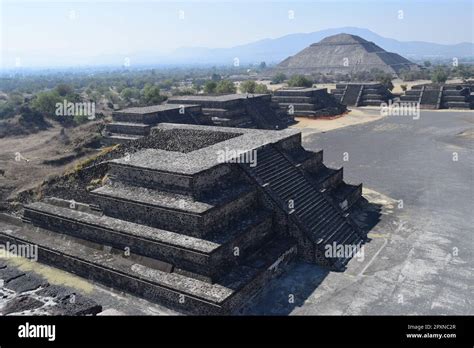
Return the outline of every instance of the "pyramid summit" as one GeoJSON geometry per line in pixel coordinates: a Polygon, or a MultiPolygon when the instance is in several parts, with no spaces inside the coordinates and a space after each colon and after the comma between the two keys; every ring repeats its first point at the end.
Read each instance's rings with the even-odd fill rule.
{"type": "Polygon", "coordinates": [[[369,72],[374,69],[397,75],[402,69],[417,70],[418,66],[407,59],[395,53],[385,51],[385,50],[377,45],[358,36],[343,33],[327,37],[317,43],[312,44],[295,55],[287,58],[277,65],[276,70],[289,75],[302,74],[308,75],[317,73],[330,74],[335,74],[337,73],[346,74],[362,72],[369,72]]]}

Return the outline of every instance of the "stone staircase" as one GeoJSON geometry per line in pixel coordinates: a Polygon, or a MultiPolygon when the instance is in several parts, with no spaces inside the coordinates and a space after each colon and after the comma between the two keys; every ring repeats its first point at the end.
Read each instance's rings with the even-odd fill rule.
{"type": "Polygon", "coordinates": [[[331,245],[358,246],[366,240],[349,215],[350,207],[360,199],[362,186],[343,183],[343,169],[331,169],[322,164],[323,152],[306,151],[301,145],[301,133],[291,129],[276,131],[183,125],[162,124],[154,129],[143,148],[130,147],[128,155],[107,161],[107,178],[102,180],[102,186],[92,189],[87,188],[91,177],[87,175],[84,187],[74,185],[66,195],[67,199],[51,197],[24,206],[23,220],[25,224],[20,230],[0,231],[0,242],[38,245],[39,261],[103,284],[165,305],[181,312],[195,314],[233,314],[241,312],[272,278],[280,274],[294,257],[341,271],[351,256],[325,255],[325,249],[331,245]],[[242,148],[256,152],[256,166],[246,161],[221,162],[215,151],[242,148]],[[70,199],[82,196],[77,202],[70,199]]]}
{"type": "Polygon", "coordinates": [[[465,109],[474,109],[474,89],[467,85],[466,86],[460,85],[445,85],[443,89],[442,95],[441,106],[442,108],[465,109]]]}
{"type": "Polygon", "coordinates": [[[420,103],[422,95],[424,88],[419,88],[421,89],[415,89],[407,90],[404,95],[401,95],[400,98],[399,98],[402,103],[406,102],[411,103],[420,103]]]}
{"type": "Polygon", "coordinates": [[[439,109],[440,105],[440,101],[442,94],[442,89],[438,88],[439,89],[424,89],[421,95],[420,102],[420,107],[427,108],[439,109]]]}
{"type": "Polygon", "coordinates": [[[342,98],[342,102],[344,105],[357,106],[359,105],[360,94],[363,87],[362,85],[347,85],[344,94],[342,98]]]}
{"type": "Polygon", "coordinates": [[[282,112],[286,113],[288,115],[308,117],[331,117],[339,115],[346,111],[346,107],[338,102],[332,95],[328,93],[326,88],[299,88],[285,88],[275,91],[272,100],[278,104],[282,112]]]}
{"type": "Polygon", "coordinates": [[[366,239],[348,215],[344,215],[343,210],[325,195],[326,188],[318,189],[304,171],[292,162],[284,153],[271,145],[258,152],[258,163],[256,167],[244,166],[245,170],[260,184],[263,189],[299,228],[303,236],[296,236],[297,239],[305,238],[310,240],[314,249],[309,251],[307,257],[314,260],[313,252],[318,260],[326,259],[328,265],[336,269],[342,268],[350,258],[324,258],[324,247],[333,243],[345,245],[359,245],[366,239]]]}
{"type": "MultiPolygon", "coordinates": [[[[294,239],[280,235],[276,235],[271,212],[259,203],[256,187],[248,184],[246,180],[236,180],[229,187],[209,192],[202,185],[197,189],[195,184],[183,184],[179,190],[169,181],[183,179],[183,175],[178,173],[165,173],[153,168],[147,163],[131,164],[112,163],[113,171],[107,184],[90,192],[93,205],[52,199],[24,206],[24,221],[35,226],[11,236],[0,235],[0,240],[13,238],[20,243],[31,243],[39,245],[40,261],[90,279],[174,308],[185,313],[204,314],[223,314],[236,313],[254,296],[261,290],[269,279],[280,272],[282,267],[296,255],[297,248],[294,239]],[[135,182],[127,179],[145,171],[155,182],[148,181],[147,187],[140,186],[145,180],[135,182]]],[[[199,176],[187,176],[191,182],[202,180],[199,176]]],[[[227,175],[223,175],[219,181],[233,180],[227,175]]],[[[236,175],[244,175],[238,169],[236,175]]]]}
{"type": "Polygon", "coordinates": [[[245,128],[269,129],[271,130],[287,128],[289,124],[294,122],[293,117],[282,112],[272,103],[271,94],[230,94],[228,95],[207,95],[185,96],[172,97],[167,101],[171,103],[190,104],[197,104],[202,106],[203,113],[208,119],[208,124],[219,126],[245,128]]]}
{"type": "Polygon", "coordinates": [[[275,130],[287,128],[290,124],[294,123],[294,116],[290,116],[279,108],[278,104],[276,105],[267,99],[263,100],[259,99],[251,98],[246,101],[246,112],[251,115],[254,123],[260,129],[275,129],[275,130]]]}
{"type": "Polygon", "coordinates": [[[349,106],[379,106],[383,103],[393,98],[393,97],[390,91],[380,83],[348,83],[346,84],[337,84],[335,89],[331,90],[331,93],[343,104],[349,106]]]}
{"type": "Polygon", "coordinates": [[[469,85],[457,84],[443,84],[445,85],[430,84],[426,85],[417,85],[412,87],[412,89],[407,91],[399,98],[401,103],[408,102],[412,103],[417,102],[420,104],[420,108],[427,109],[474,109],[474,98],[472,95],[471,89],[469,85]]]}

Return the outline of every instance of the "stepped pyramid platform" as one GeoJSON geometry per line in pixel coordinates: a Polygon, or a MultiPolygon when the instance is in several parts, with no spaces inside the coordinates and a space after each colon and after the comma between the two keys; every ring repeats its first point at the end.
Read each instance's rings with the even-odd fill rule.
{"type": "Polygon", "coordinates": [[[168,103],[179,104],[197,104],[201,106],[204,115],[208,117],[208,124],[220,126],[246,128],[269,129],[273,130],[287,128],[288,125],[295,121],[292,116],[280,111],[278,104],[273,102],[270,94],[228,94],[226,95],[199,95],[172,97],[168,99],[168,103]]]}
{"type": "MultiPolygon", "coordinates": [[[[351,256],[326,254],[327,246],[358,246],[367,239],[351,219],[351,206],[361,198],[362,185],[348,185],[343,180],[343,170],[328,168],[323,163],[323,152],[306,151],[301,144],[301,132],[291,129],[276,131],[163,123],[151,129],[145,147],[138,148],[136,142],[123,150],[131,152],[126,156],[109,160],[107,178],[100,187],[80,189],[76,183],[61,197],[50,197],[24,206],[23,229],[0,232],[0,242],[28,243],[38,245],[39,261],[106,285],[162,304],[180,312],[198,314],[236,314],[250,304],[251,299],[259,294],[271,278],[281,273],[292,259],[297,258],[336,270],[343,270],[351,256]],[[86,194],[88,203],[79,202],[86,194]],[[70,200],[77,195],[78,201],[70,200]]],[[[95,172],[92,165],[79,176],[90,178],[86,171],[95,172]]]]}
{"type": "Polygon", "coordinates": [[[352,74],[362,72],[370,72],[375,69],[394,75],[399,74],[401,70],[419,70],[418,66],[407,59],[395,53],[386,51],[372,42],[366,40],[356,35],[342,33],[327,37],[317,43],[312,44],[296,54],[287,58],[278,64],[274,70],[274,73],[283,73],[289,76],[299,74],[307,75],[320,74],[352,74]]]}
{"type": "Polygon", "coordinates": [[[149,135],[151,127],[161,123],[171,123],[205,125],[245,128],[268,129],[274,130],[287,128],[289,124],[294,123],[294,118],[279,109],[278,103],[272,102],[271,94],[254,94],[250,95],[240,94],[230,94],[226,95],[203,95],[171,97],[165,104],[143,107],[135,107],[113,112],[113,122],[106,125],[103,140],[104,145],[123,143],[149,135]]]}
{"type": "Polygon", "coordinates": [[[379,83],[342,83],[336,84],[336,88],[331,90],[331,94],[335,97],[337,101],[347,106],[379,106],[383,103],[385,103],[394,98],[392,94],[386,87],[379,83]]]}
{"type": "Polygon", "coordinates": [[[338,102],[331,93],[329,95],[326,88],[314,88],[294,87],[292,88],[283,88],[275,91],[272,100],[278,104],[282,111],[294,116],[315,117],[331,117],[343,114],[347,110],[346,106],[338,102]]]}
{"type": "Polygon", "coordinates": [[[467,84],[424,84],[412,86],[411,90],[407,90],[398,100],[402,103],[419,103],[420,108],[427,109],[474,109],[474,86],[467,84]]]}
{"type": "Polygon", "coordinates": [[[106,124],[103,141],[106,144],[112,144],[123,143],[128,141],[137,139],[150,134],[151,127],[163,122],[167,122],[183,124],[203,124],[201,108],[199,105],[193,105],[165,104],[143,107],[134,107],[112,112],[113,122],[106,124]]]}

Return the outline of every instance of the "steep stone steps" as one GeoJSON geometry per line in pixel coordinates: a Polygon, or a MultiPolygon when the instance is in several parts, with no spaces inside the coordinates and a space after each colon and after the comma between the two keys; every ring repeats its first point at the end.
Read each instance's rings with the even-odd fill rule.
{"type": "Polygon", "coordinates": [[[361,88],[362,88],[361,85],[347,85],[347,88],[344,94],[342,101],[343,104],[350,106],[357,106],[359,96],[361,88]]]}
{"type": "Polygon", "coordinates": [[[248,114],[251,119],[258,129],[268,129],[272,130],[285,128],[293,122],[293,118],[289,115],[283,112],[279,112],[279,109],[275,110],[270,107],[270,103],[263,100],[259,100],[255,98],[248,98],[245,104],[247,116],[248,114]]]}
{"type": "Polygon", "coordinates": [[[218,315],[235,313],[260,291],[271,278],[279,274],[283,266],[293,259],[296,252],[296,246],[292,240],[285,238],[278,238],[267,243],[253,255],[247,258],[245,262],[233,268],[222,278],[213,284],[172,272],[164,271],[139,262],[132,253],[129,257],[105,250],[100,245],[69,236],[59,234],[39,228],[33,229],[25,227],[0,231],[0,239],[1,243],[29,244],[38,246],[38,261],[100,283],[170,307],[186,313],[218,315]]]}
{"type": "Polygon", "coordinates": [[[422,95],[420,102],[421,105],[430,105],[433,107],[437,107],[438,100],[440,95],[440,91],[438,90],[431,90],[425,89],[422,95]]]}
{"type": "Polygon", "coordinates": [[[196,238],[169,231],[163,230],[110,217],[105,215],[101,216],[40,202],[36,202],[25,207],[24,215],[33,225],[78,238],[124,250],[168,263],[183,270],[207,277],[211,280],[220,275],[228,265],[237,263],[259,247],[271,234],[271,219],[269,213],[263,212],[251,216],[237,224],[231,229],[219,232],[207,239],[196,238]],[[235,248],[238,248],[238,256],[235,255],[235,248]]]}
{"type": "MultiPolygon", "coordinates": [[[[359,232],[338,207],[322,194],[305,176],[302,171],[290,162],[281,152],[270,145],[257,151],[258,164],[256,168],[244,167],[261,185],[263,189],[269,192],[271,197],[276,197],[281,208],[297,221],[309,238],[316,244],[318,248],[322,248],[325,244],[334,242],[339,243],[349,240],[356,239],[361,241],[364,239],[359,232]],[[289,208],[288,203],[289,197],[293,202],[293,209],[289,208]],[[294,188],[289,190],[288,186],[294,188]]],[[[327,261],[334,265],[343,262],[343,260],[331,260],[327,261]]],[[[342,169],[338,172],[342,175],[342,169]]],[[[326,168],[329,175],[330,170],[326,168]]]]}

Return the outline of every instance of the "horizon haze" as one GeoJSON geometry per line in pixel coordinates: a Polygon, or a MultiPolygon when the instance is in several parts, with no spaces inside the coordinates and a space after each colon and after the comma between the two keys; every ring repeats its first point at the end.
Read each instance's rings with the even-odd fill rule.
{"type": "MultiPolygon", "coordinates": [[[[112,65],[121,67],[127,59],[132,64],[198,64],[202,60],[212,63],[227,62],[228,56],[209,62],[210,57],[216,56],[217,50],[234,49],[258,43],[262,44],[291,35],[307,36],[299,45],[277,54],[267,53],[264,48],[253,57],[244,56],[242,61],[263,60],[274,63],[307,46],[309,34],[341,28],[366,29],[379,37],[405,42],[416,41],[446,45],[464,45],[463,52],[474,47],[472,30],[457,24],[472,21],[473,3],[465,0],[435,1],[436,6],[427,6],[434,1],[336,1],[332,2],[234,1],[220,3],[213,1],[186,1],[178,3],[167,1],[120,2],[116,1],[89,2],[57,1],[16,1],[6,0],[1,2],[1,68],[6,69],[18,67],[33,68],[112,65]]],[[[410,55],[410,50],[396,54],[410,55]]],[[[372,37],[362,37],[372,42],[372,37]]],[[[388,50],[392,47],[382,47],[388,50]]],[[[227,54],[234,55],[235,51],[227,54]]]]}

